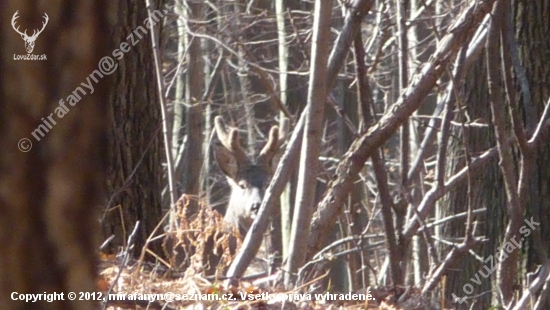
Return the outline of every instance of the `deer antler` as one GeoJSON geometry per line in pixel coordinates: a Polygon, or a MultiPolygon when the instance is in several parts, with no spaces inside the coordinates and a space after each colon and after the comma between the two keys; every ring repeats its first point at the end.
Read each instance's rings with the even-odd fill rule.
{"type": "Polygon", "coordinates": [[[45,28],[49,20],[48,14],[44,13],[45,17],[44,15],[45,21],[43,23],[42,29],[40,29],[37,33],[35,29],[33,32],[33,33],[32,37],[34,38],[38,36],[45,28]]]}
{"type": "Polygon", "coordinates": [[[223,146],[234,156],[238,164],[248,163],[249,160],[240,144],[239,139],[238,132],[234,127],[228,130],[221,116],[217,116],[215,119],[215,127],[218,138],[223,146]]]}
{"type": "Polygon", "coordinates": [[[270,130],[269,136],[268,140],[265,145],[260,152],[258,156],[258,162],[265,164],[269,164],[269,163],[275,154],[277,150],[282,144],[286,138],[288,131],[289,123],[288,119],[285,119],[281,127],[273,126],[270,130]]]}
{"type": "Polygon", "coordinates": [[[29,37],[26,33],[26,29],[24,33],[19,30],[19,26],[16,27],[16,19],[19,18],[18,13],[18,11],[16,11],[12,18],[12,19],[11,23],[14,30],[22,36],[25,40],[30,39],[36,39],[36,38],[45,28],[49,20],[48,14],[44,13],[44,16],[45,20],[42,24],[42,28],[39,31],[35,30],[33,31],[33,35],[29,37]]]}
{"type": "Polygon", "coordinates": [[[16,28],[15,20],[20,16],[16,15],[18,14],[18,9],[13,16],[12,19],[11,23],[14,30],[22,36],[28,37],[25,29],[25,33],[22,33],[20,30],[19,32],[19,27],[16,28]]]}

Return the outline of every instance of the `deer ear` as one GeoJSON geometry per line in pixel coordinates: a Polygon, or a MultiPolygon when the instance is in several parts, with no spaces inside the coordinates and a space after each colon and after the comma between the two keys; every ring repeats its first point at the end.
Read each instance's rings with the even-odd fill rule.
{"type": "Polygon", "coordinates": [[[232,179],[236,179],[238,169],[238,165],[235,156],[220,143],[214,143],[214,157],[218,166],[223,173],[227,176],[232,179]]]}

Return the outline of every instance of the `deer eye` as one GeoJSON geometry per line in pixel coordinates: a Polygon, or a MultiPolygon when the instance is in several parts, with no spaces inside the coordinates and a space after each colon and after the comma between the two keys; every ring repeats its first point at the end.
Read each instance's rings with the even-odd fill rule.
{"type": "Polygon", "coordinates": [[[248,185],[246,181],[242,180],[238,182],[239,187],[244,190],[245,189],[249,186],[248,185]]]}

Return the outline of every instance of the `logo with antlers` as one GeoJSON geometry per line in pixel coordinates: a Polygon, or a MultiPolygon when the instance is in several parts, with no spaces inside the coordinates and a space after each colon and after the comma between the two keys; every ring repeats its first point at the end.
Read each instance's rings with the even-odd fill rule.
{"type": "Polygon", "coordinates": [[[19,31],[19,27],[16,28],[16,26],[15,22],[18,17],[18,11],[16,11],[13,16],[11,23],[14,30],[21,35],[22,38],[25,42],[25,47],[27,51],[28,54],[32,53],[33,50],[35,45],[35,41],[40,33],[43,31],[48,22],[49,18],[47,14],[45,12],[44,15],[45,20],[43,23],[42,29],[38,30],[40,31],[35,30],[33,31],[33,35],[29,36],[26,34],[27,30],[24,32],[19,31]]]}

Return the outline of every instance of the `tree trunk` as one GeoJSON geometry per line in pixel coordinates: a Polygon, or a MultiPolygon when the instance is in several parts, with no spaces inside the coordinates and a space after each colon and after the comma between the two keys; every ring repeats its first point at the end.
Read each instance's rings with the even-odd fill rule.
{"type": "MultiPolygon", "coordinates": [[[[138,254],[162,217],[161,205],[162,173],[161,159],[165,158],[162,145],[160,107],[158,103],[158,91],[156,87],[150,35],[148,28],[142,23],[147,17],[145,2],[120,1],[118,9],[120,18],[113,34],[116,42],[127,42],[132,48],[119,61],[114,80],[115,90],[112,94],[108,121],[110,128],[108,139],[110,154],[108,164],[108,206],[103,215],[103,227],[104,239],[114,234],[115,238],[111,246],[126,246],[126,241],[137,221],[140,221],[140,226],[134,240],[134,249],[138,254]],[[132,39],[139,40],[133,47],[132,39]],[[148,32],[139,31],[140,26],[148,32]]],[[[163,253],[160,240],[148,247],[156,253],[163,253]]],[[[155,1],[155,7],[158,8],[159,1],[155,1]]]]}
{"type": "MultiPolygon", "coordinates": [[[[538,121],[550,94],[550,89],[546,82],[550,77],[550,57],[544,51],[550,49],[548,40],[544,39],[548,30],[550,9],[548,1],[524,1],[518,0],[512,2],[512,25],[519,50],[519,54],[510,58],[518,57],[518,64],[513,68],[517,97],[511,100],[518,100],[523,119],[521,126],[527,129],[528,136],[533,133],[532,128],[538,121]]],[[[522,278],[521,275],[534,270],[545,258],[540,257],[540,249],[548,249],[548,224],[550,220],[545,210],[550,206],[549,190],[548,185],[550,176],[548,172],[550,167],[544,158],[548,158],[550,152],[547,143],[538,146],[534,156],[537,160],[529,178],[530,187],[524,207],[528,208],[524,217],[530,219],[534,215],[534,221],[542,224],[526,240],[522,247],[527,244],[527,263],[522,258],[517,262],[510,256],[504,261],[527,269],[518,269],[517,273],[506,266],[500,276],[500,283],[505,285],[498,288],[499,291],[505,290],[509,299],[522,278]]],[[[489,257],[497,252],[496,248],[504,244],[503,237],[507,215],[505,206],[507,205],[502,176],[498,168],[498,163],[496,159],[484,168],[483,175],[473,179],[472,190],[473,202],[472,209],[487,207],[485,230],[478,233],[486,235],[491,242],[478,249],[473,249],[483,257],[489,257]]],[[[486,70],[486,59],[478,59],[465,79],[466,105],[467,113],[470,119],[485,123],[490,123],[489,104],[486,70]]],[[[446,291],[461,296],[465,285],[480,267],[479,263],[471,260],[462,260],[456,269],[461,272],[449,272],[446,291]]],[[[472,127],[465,133],[455,133],[456,137],[467,134],[469,152],[473,154],[495,145],[494,130],[492,126],[487,128],[478,128],[472,127]]],[[[442,210],[447,209],[453,214],[465,211],[467,194],[465,185],[450,195],[448,209],[442,204],[442,210]]],[[[454,223],[447,228],[451,236],[464,236],[464,223],[454,223]]],[[[476,286],[472,295],[491,290],[491,279],[480,278],[482,282],[481,286],[476,286]]],[[[476,307],[485,308],[490,306],[490,296],[479,296],[476,307]]],[[[510,235],[514,236],[520,233],[517,227],[510,230],[510,235]]],[[[458,158],[460,152],[457,148],[449,158],[458,158]]],[[[514,53],[506,47],[504,52],[510,55],[514,53]]],[[[497,274],[492,274],[493,281],[497,274]]],[[[458,161],[452,164],[456,167],[458,161]]],[[[493,299],[493,304],[499,303],[493,299]]]]}
{"type": "MultiPolygon", "coordinates": [[[[285,5],[283,0],[275,0],[278,38],[278,51],[279,79],[279,94],[281,102],[288,107],[287,100],[288,82],[288,67],[289,69],[288,54],[289,50],[286,42],[285,13],[285,5]]],[[[282,258],[285,259],[288,253],[289,239],[290,241],[291,221],[292,221],[291,214],[292,209],[290,199],[291,188],[289,182],[281,196],[280,219],[282,246],[282,258]]],[[[280,122],[279,126],[283,126],[283,113],[281,112],[279,116],[280,118],[280,122]]]]}
{"type": "Polygon", "coordinates": [[[295,281],[293,274],[305,263],[307,248],[303,246],[303,242],[307,239],[312,215],[319,156],[323,125],[324,107],[327,96],[327,61],[330,50],[329,45],[324,43],[330,39],[330,21],[332,1],[318,0],[315,2],[312,51],[312,62],[308,95],[308,103],[305,111],[306,117],[300,161],[298,184],[296,199],[297,205],[294,212],[290,243],[290,251],[287,263],[287,273],[285,273],[285,285],[288,289],[295,281]]]}
{"type": "MultiPolygon", "coordinates": [[[[187,72],[186,101],[187,106],[186,125],[187,140],[185,146],[183,165],[183,192],[191,197],[187,211],[187,215],[190,216],[197,213],[199,205],[200,177],[203,159],[202,145],[203,141],[202,131],[203,129],[202,99],[204,84],[204,71],[201,50],[201,38],[192,36],[194,34],[188,34],[187,72]]],[[[202,19],[203,1],[191,0],[187,0],[188,9],[187,16],[189,29],[194,32],[198,32],[199,24],[195,22],[202,19]]]]}
{"type": "MultiPolygon", "coordinates": [[[[548,83],[550,79],[550,42],[548,38],[550,26],[550,2],[543,0],[514,0],[512,4],[512,21],[518,46],[520,59],[526,79],[521,76],[515,67],[518,89],[518,105],[522,108],[526,127],[531,135],[533,126],[537,123],[550,97],[550,87],[548,83]]],[[[525,217],[530,219],[532,215],[535,221],[541,224],[528,238],[524,246],[527,246],[527,260],[524,268],[520,273],[534,272],[538,266],[544,262],[545,257],[540,257],[541,249],[547,256],[550,248],[550,192],[550,162],[546,159],[550,158],[550,144],[546,143],[539,144],[535,151],[535,167],[531,173],[529,193],[527,197],[526,205],[527,211],[525,217]]],[[[550,301],[546,301],[544,308],[550,308],[550,301]]]]}
{"type": "MultiPolygon", "coordinates": [[[[483,257],[487,257],[495,252],[497,246],[496,242],[502,234],[505,221],[505,208],[506,200],[504,191],[499,190],[504,187],[498,167],[498,159],[495,158],[472,178],[472,184],[470,184],[472,210],[486,208],[485,221],[486,225],[481,226],[484,230],[477,233],[482,234],[494,242],[489,242],[478,248],[473,249],[483,257]]],[[[457,139],[451,139],[447,173],[450,177],[465,166],[464,155],[465,149],[472,155],[478,154],[494,146],[495,144],[494,132],[491,126],[485,127],[479,127],[471,126],[464,131],[459,127],[454,127],[453,134],[457,139]],[[469,142],[465,148],[463,134],[468,136],[464,139],[469,142]]],[[[484,57],[479,57],[472,65],[465,78],[464,91],[464,107],[470,119],[489,124],[491,119],[488,95],[485,61],[484,57]]],[[[449,299],[453,293],[459,296],[465,295],[462,288],[479,269],[479,264],[476,260],[465,259],[459,260],[455,268],[447,273],[446,290],[449,299]]],[[[440,218],[467,211],[468,205],[468,184],[464,183],[451,192],[439,207],[440,218]]],[[[464,237],[465,231],[464,222],[454,221],[442,227],[443,236],[458,238],[464,237]]],[[[480,277],[482,284],[475,287],[474,295],[490,290],[491,278],[480,277]]],[[[491,295],[483,295],[476,299],[480,309],[489,307],[491,300],[491,295]]],[[[456,122],[460,123],[463,115],[458,113],[456,122]]]]}
{"type": "Polygon", "coordinates": [[[106,112],[109,101],[106,89],[109,82],[98,66],[100,58],[110,54],[108,33],[113,25],[107,16],[114,13],[109,1],[78,1],[43,2],[39,8],[29,1],[0,1],[0,9],[5,15],[1,22],[0,39],[2,43],[0,66],[0,146],[0,244],[2,248],[0,255],[0,309],[94,309],[98,307],[93,301],[71,301],[67,299],[67,292],[92,292],[97,290],[94,279],[98,236],[97,211],[104,194],[105,128],[106,112]],[[37,38],[33,53],[46,56],[48,60],[26,61],[15,61],[12,55],[26,55],[24,42],[9,24],[9,16],[17,12],[19,17],[15,23],[22,31],[40,28],[46,18],[47,24],[37,38]],[[64,294],[64,300],[29,303],[18,299],[20,294],[39,294],[44,299],[54,292],[64,294]]]}

